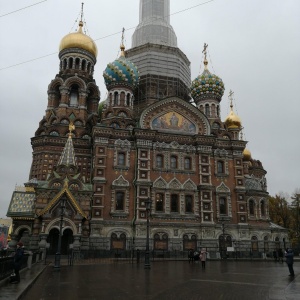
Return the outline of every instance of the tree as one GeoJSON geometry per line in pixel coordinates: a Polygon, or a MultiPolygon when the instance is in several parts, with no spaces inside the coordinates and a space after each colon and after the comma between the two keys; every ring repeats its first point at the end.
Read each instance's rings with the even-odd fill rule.
{"type": "Polygon", "coordinates": [[[291,240],[293,244],[293,245],[297,245],[297,247],[300,251],[300,195],[299,190],[296,190],[292,197],[291,197],[293,200],[290,206],[293,218],[293,219],[290,230],[291,230],[291,240]]]}
{"type": "Polygon", "coordinates": [[[292,215],[286,195],[282,193],[278,195],[276,193],[275,197],[269,197],[269,213],[271,221],[285,228],[291,229],[290,228],[292,215]]]}

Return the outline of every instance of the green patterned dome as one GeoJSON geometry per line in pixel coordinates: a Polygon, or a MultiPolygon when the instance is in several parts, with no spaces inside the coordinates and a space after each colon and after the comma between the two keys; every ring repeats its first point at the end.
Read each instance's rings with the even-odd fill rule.
{"type": "Polygon", "coordinates": [[[211,99],[216,99],[220,102],[224,92],[225,88],[222,79],[215,75],[211,73],[210,73],[208,69],[205,69],[203,73],[196,78],[192,83],[191,88],[191,94],[194,100],[197,101],[210,98],[211,99]]]}
{"type": "Polygon", "coordinates": [[[113,86],[121,84],[126,85],[133,89],[137,87],[139,76],[138,71],[136,66],[126,58],[124,53],[124,49],[125,48],[121,47],[121,56],[113,62],[108,64],[104,72],[103,71],[103,75],[105,82],[105,83],[108,89],[113,86]]]}

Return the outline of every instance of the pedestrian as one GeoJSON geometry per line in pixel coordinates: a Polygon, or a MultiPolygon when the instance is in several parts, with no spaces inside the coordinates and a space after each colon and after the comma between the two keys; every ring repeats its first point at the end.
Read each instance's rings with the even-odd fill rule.
{"type": "Polygon", "coordinates": [[[200,256],[200,252],[196,250],[193,254],[194,260],[196,263],[199,261],[200,256]]]}
{"type": "Polygon", "coordinates": [[[281,248],[278,250],[278,261],[282,263],[283,263],[283,252],[281,248]]]}
{"type": "Polygon", "coordinates": [[[278,261],[277,251],[275,250],[274,249],[273,254],[274,261],[278,261]]]}
{"type": "Polygon", "coordinates": [[[294,254],[292,249],[286,249],[285,258],[286,256],[286,263],[287,263],[290,274],[288,275],[293,277],[295,276],[294,273],[293,265],[294,259],[294,254]]]}
{"type": "Polygon", "coordinates": [[[205,248],[202,248],[201,252],[200,253],[200,258],[202,266],[202,269],[205,269],[206,262],[207,256],[207,252],[205,248]]]}
{"type": "Polygon", "coordinates": [[[193,262],[194,258],[194,253],[193,249],[190,249],[188,253],[188,259],[189,263],[192,262],[193,262]]]}
{"type": "Polygon", "coordinates": [[[22,242],[18,242],[17,244],[17,248],[14,256],[14,260],[13,264],[15,276],[12,277],[10,283],[14,284],[20,282],[20,276],[19,272],[21,268],[22,262],[24,255],[23,243],[22,242]]]}

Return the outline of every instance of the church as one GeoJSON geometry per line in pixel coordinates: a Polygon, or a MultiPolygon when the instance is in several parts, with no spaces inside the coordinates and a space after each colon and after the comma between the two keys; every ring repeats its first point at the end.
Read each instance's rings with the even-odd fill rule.
{"type": "Polygon", "coordinates": [[[97,61],[97,47],[93,39],[84,33],[82,17],[78,25],[78,30],[63,37],[59,46],[59,70],[49,84],[45,101],[46,109],[31,140],[32,150],[32,161],[28,182],[13,191],[7,214],[13,221],[10,246],[14,247],[20,239],[31,250],[45,249],[49,245],[50,254],[57,251],[59,237],[61,233],[61,253],[66,253],[71,248],[82,251],[94,250],[124,253],[132,251],[145,249],[147,228],[150,236],[150,250],[154,252],[184,253],[191,249],[206,248],[212,258],[218,258],[223,251],[230,250],[259,257],[289,244],[287,230],[270,222],[269,216],[266,171],[260,161],[252,157],[243,138],[241,118],[234,112],[232,91],[228,92],[231,111],[225,120],[221,120],[221,102],[225,92],[225,84],[219,76],[211,72],[207,57],[207,44],[203,42],[203,72],[191,80],[190,60],[177,46],[177,37],[170,23],[170,0],[140,0],[140,11],[139,22],[132,37],[132,49],[125,49],[122,35],[119,58],[108,63],[103,75],[108,96],[100,102],[100,91],[95,79],[94,68],[97,61]]]}

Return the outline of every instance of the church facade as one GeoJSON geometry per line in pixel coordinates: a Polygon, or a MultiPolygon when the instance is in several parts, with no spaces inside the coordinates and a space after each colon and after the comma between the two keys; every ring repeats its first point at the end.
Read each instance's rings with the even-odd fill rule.
{"type": "Polygon", "coordinates": [[[57,247],[59,232],[62,231],[62,252],[66,252],[71,244],[74,249],[116,250],[120,251],[145,249],[147,214],[146,207],[147,201],[151,201],[150,233],[150,250],[185,251],[207,247],[211,254],[216,256],[224,249],[238,247],[240,251],[250,252],[258,255],[286,245],[288,238],[286,230],[271,223],[269,218],[266,173],[260,161],[252,158],[241,135],[242,127],[241,119],[234,112],[232,104],[233,92],[228,93],[232,110],[225,120],[221,120],[220,105],[225,89],[222,79],[209,71],[206,43],[203,50],[204,60],[203,72],[191,82],[189,59],[177,46],[177,37],[169,21],[170,1],[140,1],[140,22],[133,35],[132,49],[125,50],[122,39],[120,57],[107,65],[103,75],[108,93],[107,99],[100,103],[100,92],[94,77],[94,69],[97,59],[97,47],[93,40],[83,33],[83,21],[79,22],[78,32],[67,34],[61,41],[59,51],[60,68],[58,73],[48,86],[48,101],[46,111],[31,141],[33,152],[29,181],[13,192],[7,215],[13,219],[12,246],[22,239],[31,250],[44,249],[48,243],[53,254],[57,247]]]}

